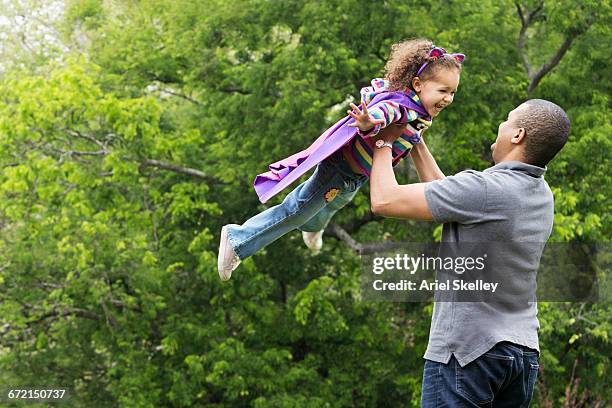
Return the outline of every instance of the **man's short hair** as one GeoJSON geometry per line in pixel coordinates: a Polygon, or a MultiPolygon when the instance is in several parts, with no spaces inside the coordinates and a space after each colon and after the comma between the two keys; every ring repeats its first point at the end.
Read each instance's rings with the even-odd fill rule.
{"type": "Polygon", "coordinates": [[[552,160],[565,144],[568,138],[570,127],[570,122],[564,110],[557,105],[549,101],[540,99],[532,99],[525,102],[527,109],[521,110],[516,119],[516,125],[525,129],[525,149],[524,154],[526,162],[533,165],[544,167],[552,160]]]}

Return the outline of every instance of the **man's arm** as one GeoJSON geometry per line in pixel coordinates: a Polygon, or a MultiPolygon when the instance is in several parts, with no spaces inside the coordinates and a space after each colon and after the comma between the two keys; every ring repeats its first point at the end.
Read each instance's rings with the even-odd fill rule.
{"type": "Polygon", "coordinates": [[[423,138],[421,138],[421,142],[413,146],[410,153],[414,165],[421,182],[427,182],[435,180],[440,180],[445,178],[445,176],[438,166],[434,158],[428,149],[423,138]]]}
{"type": "MultiPolygon", "coordinates": [[[[432,220],[432,214],[425,197],[425,183],[419,183],[404,185],[398,185],[392,166],[392,150],[386,146],[381,148],[374,148],[373,157],[373,163],[370,178],[370,195],[372,212],[381,216],[421,220],[432,220]]],[[[401,127],[393,126],[383,130],[381,138],[392,143],[402,132],[401,127]]]]}
{"type": "MultiPolygon", "coordinates": [[[[442,179],[429,182],[404,185],[398,185],[392,166],[392,153],[390,147],[374,148],[373,162],[370,181],[371,201],[372,212],[384,216],[420,220],[434,220],[441,223],[454,222],[468,224],[481,222],[487,218],[487,184],[484,173],[472,171],[466,171],[442,179]]],[[[393,126],[383,130],[381,138],[386,141],[395,140],[401,131],[399,127],[393,126]]]]}

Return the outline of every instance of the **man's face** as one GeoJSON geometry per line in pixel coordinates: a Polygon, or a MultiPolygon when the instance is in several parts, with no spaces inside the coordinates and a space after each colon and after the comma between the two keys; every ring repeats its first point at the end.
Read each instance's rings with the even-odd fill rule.
{"type": "Polygon", "coordinates": [[[509,113],[506,120],[499,125],[496,141],[491,145],[491,149],[494,162],[496,164],[504,160],[508,153],[513,149],[512,138],[518,134],[520,129],[516,122],[517,117],[525,110],[529,107],[523,103],[509,113]]]}
{"type": "Polygon", "coordinates": [[[460,73],[459,69],[441,69],[430,79],[425,81],[421,81],[416,77],[413,83],[413,87],[417,93],[424,107],[432,118],[437,116],[445,107],[452,103],[459,83],[460,73]]]}

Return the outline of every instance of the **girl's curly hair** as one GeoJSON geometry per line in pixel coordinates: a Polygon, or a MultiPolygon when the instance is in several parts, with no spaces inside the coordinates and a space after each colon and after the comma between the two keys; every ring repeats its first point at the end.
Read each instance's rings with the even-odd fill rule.
{"type": "Polygon", "coordinates": [[[411,39],[391,45],[391,54],[385,66],[385,77],[389,82],[389,91],[399,91],[408,88],[412,89],[412,81],[420,67],[429,60],[429,63],[419,76],[420,80],[427,80],[432,78],[442,68],[461,70],[461,64],[452,57],[448,55],[436,58],[432,58],[428,55],[433,46],[433,42],[425,39],[411,39]]]}

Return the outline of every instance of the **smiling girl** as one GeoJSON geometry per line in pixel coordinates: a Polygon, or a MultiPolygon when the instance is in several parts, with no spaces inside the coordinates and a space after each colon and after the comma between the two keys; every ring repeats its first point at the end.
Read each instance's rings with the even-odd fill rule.
{"type": "Polygon", "coordinates": [[[269,166],[270,171],[259,175],[255,181],[255,188],[262,203],[317,164],[316,170],[311,177],[288,194],[282,203],[253,216],[242,225],[226,224],[221,231],[217,270],[222,280],[228,280],[241,261],[295,228],[301,230],[305,244],[315,253],[321,250],[323,231],[335,213],[351,201],[371,174],[373,149],[392,148],[393,166],[408,155],[413,145],[420,143],[422,131],[430,126],[433,119],[453,101],[458,85],[464,55],[448,53],[428,40],[417,39],[400,42],[392,46],[390,57],[385,66],[385,77],[371,80],[371,86],[361,89],[361,110],[353,103],[348,115],[325,132],[307,149],[269,166]],[[392,143],[386,142],[377,136],[381,129],[392,125],[401,127],[402,135],[392,143]]]}

